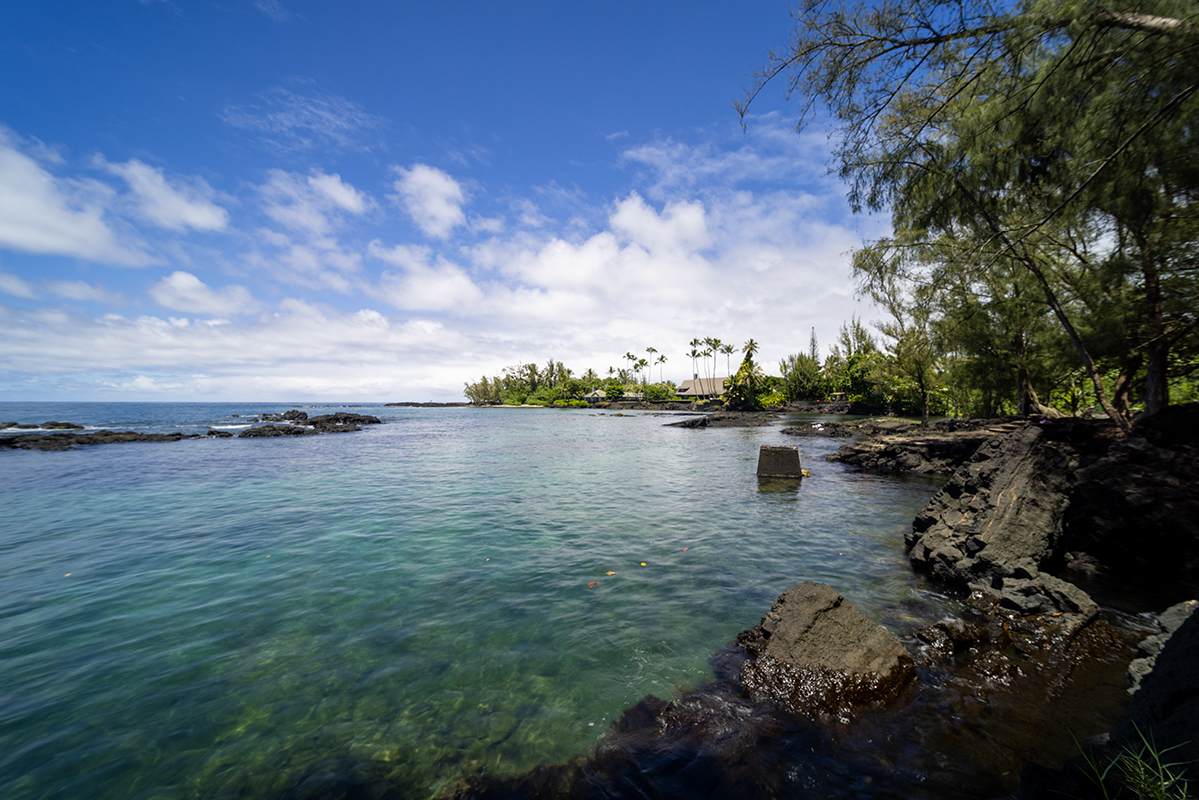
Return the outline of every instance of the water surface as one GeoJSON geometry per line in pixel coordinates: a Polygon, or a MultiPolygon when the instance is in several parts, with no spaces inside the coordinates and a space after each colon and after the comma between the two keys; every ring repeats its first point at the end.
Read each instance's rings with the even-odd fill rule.
{"type": "MultiPolygon", "coordinates": [[[[358,433],[282,439],[227,439],[107,445],[55,453],[0,451],[0,480],[5,496],[0,535],[0,797],[19,798],[274,797],[328,763],[361,764],[415,796],[432,796],[465,773],[508,775],[586,752],[619,714],[648,693],[664,698],[710,678],[709,656],[759,619],[779,592],[805,579],[828,582],[883,625],[898,631],[911,607],[937,609],[948,603],[909,570],[901,536],[937,484],[858,473],[822,459],[838,442],[784,437],[775,427],[679,430],[657,415],[514,409],[405,409],[376,407],[347,408],[388,420],[358,433]],[[799,485],[759,485],[754,473],[760,444],[793,444],[814,476],[799,485]]],[[[188,433],[249,424],[233,415],[285,411],[292,406],[241,404],[52,404],[0,403],[0,421],[71,421],[93,428],[188,433]]]]}

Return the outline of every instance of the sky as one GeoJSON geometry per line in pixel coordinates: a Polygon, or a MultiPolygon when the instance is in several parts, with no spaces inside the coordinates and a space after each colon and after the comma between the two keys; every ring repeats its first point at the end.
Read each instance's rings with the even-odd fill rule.
{"type": "Polygon", "coordinates": [[[654,349],[668,359],[653,375],[678,383],[692,376],[689,340],[712,336],[739,347],[753,337],[768,373],[788,354],[806,351],[813,328],[825,350],[850,315],[877,316],[855,293],[848,262],[855,247],[886,234],[885,219],[850,214],[843,185],[829,173],[830,133],[819,126],[796,133],[797,102],[768,85],[743,125],[732,105],[790,29],[789,5],[775,0],[626,2],[191,0],[7,1],[0,5],[0,288],[0,400],[259,401],[460,401],[464,383],[520,363],[560,361],[577,373],[625,366],[624,355],[654,349]]]}

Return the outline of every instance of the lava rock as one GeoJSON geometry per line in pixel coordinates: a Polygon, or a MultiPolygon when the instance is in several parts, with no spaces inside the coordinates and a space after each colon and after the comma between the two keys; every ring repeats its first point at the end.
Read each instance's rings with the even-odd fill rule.
{"type": "Polygon", "coordinates": [[[1147,637],[1137,645],[1136,657],[1129,665],[1127,676],[1130,687],[1128,692],[1133,695],[1138,691],[1145,677],[1153,671],[1158,657],[1174,634],[1199,607],[1199,601],[1190,600],[1175,605],[1163,612],[1156,621],[1158,632],[1147,637]]]}
{"type": "Polygon", "coordinates": [[[1065,518],[1063,548],[1087,553],[1101,564],[1108,578],[1134,586],[1172,587],[1176,591],[1163,595],[1163,605],[1199,584],[1199,493],[1194,490],[1199,484],[1199,402],[1169,407],[1134,424],[1131,435],[1109,441],[1105,451],[1083,461],[1077,472],[1065,518]]]}
{"type": "Polygon", "coordinates": [[[1028,426],[988,441],[957,471],[914,520],[912,532],[905,537],[913,565],[959,585],[994,575],[1030,578],[1038,573],[1060,537],[1068,487],[1061,465],[1049,463],[1039,448],[1042,432],[1035,426],[1028,426]]]}
{"type": "Polygon", "coordinates": [[[667,426],[689,428],[720,427],[760,427],[770,425],[778,416],[768,412],[723,412],[710,414],[685,420],[675,423],[667,423],[667,426]]]}
{"type": "Polygon", "coordinates": [[[1199,777],[1199,669],[1199,614],[1190,613],[1163,645],[1152,669],[1142,680],[1123,716],[1112,729],[1111,738],[1113,746],[1138,750],[1143,744],[1142,736],[1151,737],[1154,748],[1166,761],[1181,764],[1180,770],[1193,780],[1199,777]]]}
{"type": "Polygon", "coordinates": [[[848,438],[853,436],[860,430],[855,426],[845,423],[833,422],[815,422],[808,425],[781,429],[782,434],[790,436],[841,438],[848,438]]]}
{"type": "Polygon", "coordinates": [[[318,430],[288,425],[286,426],[264,425],[245,429],[238,434],[238,438],[255,438],[317,435],[318,430]]]}
{"type": "Polygon", "coordinates": [[[87,446],[103,444],[135,442],[173,442],[185,439],[196,439],[201,438],[199,434],[184,435],[178,432],[167,434],[152,434],[129,431],[117,432],[105,430],[100,430],[82,434],[65,433],[55,434],[22,434],[11,436],[0,437],[0,449],[15,449],[49,451],[64,451],[77,446],[87,446]]]}
{"type": "Polygon", "coordinates": [[[830,586],[807,581],[782,593],[756,628],[740,633],[736,642],[754,658],[741,667],[740,680],[755,700],[772,700],[811,716],[830,716],[847,721],[856,706],[889,702],[915,677],[914,661],[898,639],[870,620],[830,586]]]}

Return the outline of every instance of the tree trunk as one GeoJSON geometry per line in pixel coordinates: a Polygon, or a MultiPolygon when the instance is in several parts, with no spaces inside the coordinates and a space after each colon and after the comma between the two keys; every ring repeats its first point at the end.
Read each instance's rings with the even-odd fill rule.
{"type": "Polygon", "coordinates": [[[1120,413],[1126,417],[1130,415],[1130,394],[1134,379],[1141,366],[1142,360],[1140,353],[1128,353],[1121,364],[1113,390],[1113,405],[1120,413]]]}
{"type": "Polygon", "coordinates": [[[1141,263],[1145,294],[1145,313],[1149,330],[1147,339],[1146,356],[1145,416],[1154,414],[1167,406],[1169,397],[1167,372],[1168,366],[1169,343],[1165,331],[1160,278],[1153,249],[1146,237],[1137,236],[1141,250],[1141,263]]]}

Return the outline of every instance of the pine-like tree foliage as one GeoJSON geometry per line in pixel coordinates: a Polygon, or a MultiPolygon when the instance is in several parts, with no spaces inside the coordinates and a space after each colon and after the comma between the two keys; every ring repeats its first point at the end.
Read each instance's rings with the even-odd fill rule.
{"type": "MultiPolygon", "coordinates": [[[[999,3],[883,0],[869,5],[808,2],[799,10],[790,47],[775,55],[746,95],[746,105],[768,80],[781,76],[801,103],[801,127],[825,110],[842,128],[836,158],[853,207],[892,211],[894,235],[857,260],[863,291],[877,290],[897,275],[922,291],[930,287],[933,320],[963,300],[944,296],[953,290],[995,299],[995,274],[1014,268],[1031,280],[1030,290],[1052,314],[1109,413],[1126,425],[1125,415],[1108,401],[1099,373],[1114,365],[1095,361],[1118,351],[1127,366],[1137,361],[1145,409],[1151,413],[1166,404],[1172,361],[1170,351],[1193,352],[1196,333],[1196,234],[1199,230],[1199,152],[1195,138],[1199,114],[1199,30],[1196,3],[1175,0],[999,3]]],[[[1013,300],[1008,317],[1028,300],[1024,294],[1013,300]]]]}

